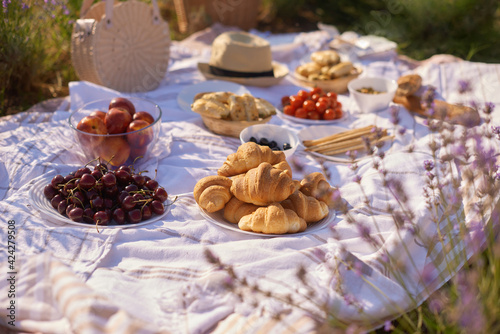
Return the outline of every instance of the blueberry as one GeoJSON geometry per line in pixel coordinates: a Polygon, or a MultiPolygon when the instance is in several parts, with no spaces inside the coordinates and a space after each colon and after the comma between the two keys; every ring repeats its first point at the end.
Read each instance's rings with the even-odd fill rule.
{"type": "Polygon", "coordinates": [[[251,142],[257,143],[258,142],[256,138],[252,136],[249,140],[251,142]]]}
{"type": "Polygon", "coordinates": [[[277,141],[271,140],[273,141],[269,142],[269,147],[271,148],[278,147],[277,143],[275,142],[277,141]]]}
{"type": "Polygon", "coordinates": [[[261,138],[260,140],[260,144],[262,145],[269,146],[269,140],[266,138],[261,138]]]}
{"type": "Polygon", "coordinates": [[[284,143],[283,146],[283,150],[286,150],[291,149],[291,145],[288,143],[284,143]]]}

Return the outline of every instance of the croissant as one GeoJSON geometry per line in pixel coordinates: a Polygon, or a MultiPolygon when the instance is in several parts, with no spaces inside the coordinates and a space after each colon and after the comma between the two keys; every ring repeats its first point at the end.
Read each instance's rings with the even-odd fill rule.
{"type": "Polygon", "coordinates": [[[229,201],[225,206],[223,215],[226,220],[234,224],[238,224],[239,220],[244,216],[252,213],[260,207],[251,203],[247,203],[240,201],[237,197],[232,197],[229,201]]]}
{"type": "Polygon", "coordinates": [[[327,216],[329,212],[328,206],[323,202],[318,200],[312,196],[308,196],[304,194],[300,191],[296,191],[285,200],[280,203],[285,209],[289,209],[294,211],[297,215],[305,220],[307,224],[319,221],[327,216]]]}
{"type": "Polygon", "coordinates": [[[288,176],[292,177],[292,171],[291,167],[285,159],[284,161],[282,161],[277,164],[273,165],[273,167],[281,170],[286,172],[288,176]]]}
{"type": "Polygon", "coordinates": [[[238,225],[241,230],[270,234],[280,234],[302,232],[307,228],[307,224],[304,219],[300,218],[294,211],[284,208],[278,203],[273,203],[266,207],[261,207],[251,214],[243,216],[239,221],[238,225]]]}
{"type": "Polygon", "coordinates": [[[331,208],[333,204],[331,197],[333,190],[331,186],[328,182],[323,174],[319,172],[315,172],[307,175],[302,179],[300,189],[299,189],[304,195],[311,196],[327,204],[331,208]]]}
{"type": "Polygon", "coordinates": [[[274,202],[279,202],[287,198],[300,187],[300,182],[292,179],[287,172],[273,167],[268,162],[263,162],[256,168],[251,169],[245,174],[239,175],[233,178],[230,190],[235,197],[244,202],[262,206],[268,205],[274,202]]]}
{"type": "Polygon", "coordinates": [[[241,145],[236,152],[229,155],[224,163],[218,170],[218,175],[227,176],[233,176],[244,173],[251,169],[256,167],[263,162],[267,162],[273,165],[285,160],[285,154],[281,151],[274,151],[266,146],[261,146],[253,142],[248,142],[241,145]]]}
{"type": "Polygon", "coordinates": [[[209,212],[214,212],[222,209],[232,196],[230,189],[232,184],[232,180],[226,177],[216,175],[212,175],[200,179],[196,184],[193,192],[195,200],[199,206],[209,212]]]}

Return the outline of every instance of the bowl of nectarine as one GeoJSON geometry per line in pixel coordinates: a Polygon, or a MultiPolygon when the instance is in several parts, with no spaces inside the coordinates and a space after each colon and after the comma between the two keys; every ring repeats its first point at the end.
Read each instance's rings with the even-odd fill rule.
{"type": "Polygon", "coordinates": [[[72,112],[69,118],[69,125],[74,131],[75,137],[85,155],[86,161],[99,160],[115,167],[123,165],[129,165],[139,159],[148,157],[159,136],[161,128],[161,108],[152,101],[133,97],[117,97],[110,99],[104,99],[91,102],[72,112]]]}

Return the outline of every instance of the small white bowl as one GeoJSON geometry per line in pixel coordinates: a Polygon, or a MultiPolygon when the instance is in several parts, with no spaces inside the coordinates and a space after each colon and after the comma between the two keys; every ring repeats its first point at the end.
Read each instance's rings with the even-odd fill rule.
{"type": "Polygon", "coordinates": [[[300,144],[300,140],[297,134],[291,130],[285,128],[281,126],[270,124],[259,124],[250,126],[242,130],[240,134],[240,139],[242,144],[249,142],[252,137],[259,141],[264,138],[265,138],[270,142],[274,140],[279,148],[285,153],[286,159],[292,156],[300,144]],[[286,143],[290,144],[290,148],[283,151],[283,145],[286,143]]]}
{"type": "Polygon", "coordinates": [[[354,99],[362,113],[370,113],[380,111],[386,109],[394,98],[398,85],[395,80],[379,77],[363,77],[361,78],[357,78],[349,82],[348,87],[350,94],[354,99]],[[371,88],[382,93],[374,94],[358,92],[358,90],[363,88],[371,88]]]}

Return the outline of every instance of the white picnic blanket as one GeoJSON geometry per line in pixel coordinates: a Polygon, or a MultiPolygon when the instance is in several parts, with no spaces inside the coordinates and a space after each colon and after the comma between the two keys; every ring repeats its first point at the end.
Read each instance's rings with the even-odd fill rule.
{"type": "MultiPolygon", "coordinates": [[[[396,228],[394,221],[383,209],[396,202],[383,190],[380,173],[373,169],[371,158],[359,160],[357,173],[347,164],[318,160],[299,149],[293,156],[293,173],[296,180],[311,172],[326,171],[332,185],[337,186],[353,210],[350,217],[358,223],[353,224],[339,211],[326,228],[301,236],[287,235],[272,238],[244,234],[221,227],[203,218],[191,192],[199,178],[214,174],[228,155],[237,149],[240,140],[213,134],[205,128],[198,114],[181,109],[177,100],[178,94],[189,86],[204,81],[195,64],[209,59],[211,40],[226,27],[217,25],[173,44],[169,71],[158,89],[147,93],[131,94],[155,101],[162,109],[162,134],[153,158],[141,165],[149,171],[158,170],[157,179],[175,201],[164,218],[148,225],[127,229],[95,228],[61,224],[46,218],[28,201],[33,180],[47,173],[67,174],[82,164],[82,155],[67,124],[69,113],[88,101],[126,95],[86,82],[71,82],[69,102],[54,113],[26,112],[0,119],[0,209],[2,220],[0,232],[2,243],[0,281],[0,324],[19,330],[47,333],[199,333],[310,332],[324,314],[320,306],[327,305],[340,322],[361,324],[367,328],[374,328],[395,317],[399,311],[413,309],[450,278],[464,261],[454,262],[450,272],[443,263],[454,253],[443,243],[434,243],[434,250],[414,236],[416,228],[429,240],[436,236],[436,226],[426,208],[423,192],[426,179],[423,161],[432,159],[427,144],[432,136],[424,120],[400,108],[400,124],[408,128],[387,150],[383,168],[407,190],[407,205],[414,215],[415,228],[396,228]],[[290,296],[301,308],[294,308],[278,299],[261,297],[250,288],[243,289],[227,272],[210,264],[205,255],[208,250],[239,277],[277,296],[290,296]],[[354,179],[355,173],[362,177],[363,195],[354,179]],[[381,210],[370,211],[363,207],[366,200],[381,210]],[[300,266],[307,272],[303,281],[297,273],[300,266]],[[275,319],[277,313],[282,313],[282,322],[275,319]],[[406,153],[410,144],[416,153],[406,153]],[[441,264],[428,269],[439,258],[441,264]]],[[[371,57],[364,55],[355,61],[362,65],[366,76],[376,75],[396,79],[403,74],[414,72],[423,76],[423,85],[433,85],[445,100],[456,103],[474,100],[500,105],[500,65],[461,61],[455,62],[428,61],[416,66],[400,59],[394,51],[371,57]],[[457,94],[459,80],[470,80],[471,90],[465,95],[457,94]]],[[[271,42],[274,59],[287,64],[292,71],[310,52],[326,47],[333,38],[327,29],[308,33],[275,35],[260,33],[271,42]]],[[[372,124],[393,130],[389,110],[361,115],[348,95],[344,95],[347,116],[335,126],[351,128],[372,124]]],[[[300,87],[288,76],[280,85],[268,88],[246,87],[253,95],[264,98],[277,105],[283,95],[295,94],[300,87]]],[[[270,122],[299,131],[309,126],[275,117],[270,122]]],[[[500,117],[493,114],[493,124],[498,124],[500,117]]],[[[464,246],[456,243],[454,251],[464,246]]]]}

